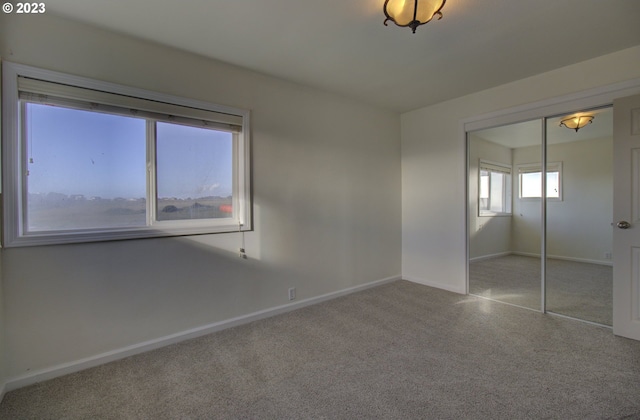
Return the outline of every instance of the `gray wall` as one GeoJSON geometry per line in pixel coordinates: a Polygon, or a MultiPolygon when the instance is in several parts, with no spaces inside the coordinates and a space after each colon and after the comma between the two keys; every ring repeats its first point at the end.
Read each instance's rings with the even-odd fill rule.
{"type": "Polygon", "coordinates": [[[6,375],[10,380],[192,329],[288,303],[287,288],[297,287],[298,301],[400,275],[401,241],[400,116],[331,94],[258,74],[198,56],[46,15],[22,17],[12,14],[11,19],[0,17],[0,53],[4,60],[251,110],[252,128],[254,231],[245,235],[248,261],[236,257],[241,241],[239,233],[71,245],[5,249],[2,254],[5,307],[6,353],[6,375]]]}
{"type": "MultiPolygon", "coordinates": [[[[600,263],[611,263],[604,255],[612,252],[612,231],[611,227],[613,202],[613,138],[604,138],[551,145],[547,147],[547,162],[563,162],[563,201],[548,200],[547,209],[547,254],[551,257],[556,257],[600,263]]],[[[514,193],[514,211],[513,252],[540,255],[540,200],[520,201],[514,193]]],[[[514,165],[540,162],[540,147],[514,149],[514,165]]]]}
{"type": "Polygon", "coordinates": [[[0,248],[0,401],[3,395],[6,379],[6,371],[5,348],[6,344],[5,337],[5,324],[4,303],[3,282],[1,274],[2,272],[2,251],[0,248]]]}
{"type": "Polygon", "coordinates": [[[548,146],[548,161],[563,161],[563,201],[547,203],[547,254],[554,256],[611,264],[611,260],[604,255],[612,252],[613,231],[611,225],[613,218],[613,137],[548,146]]]}

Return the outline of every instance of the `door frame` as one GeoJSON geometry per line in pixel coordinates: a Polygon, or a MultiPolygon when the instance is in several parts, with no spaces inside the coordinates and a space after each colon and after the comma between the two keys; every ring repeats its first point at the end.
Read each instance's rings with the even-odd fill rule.
{"type": "MultiPolygon", "coordinates": [[[[464,205],[465,245],[465,294],[469,294],[469,239],[470,229],[469,222],[470,218],[468,201],[469,193],[469,155],[467,133],[473,131],[538,119],[542,120],[545,125],[548,117],[558,115],[578,109],[590,109],[608,106],[612,106],[614,99],[640,94],[640,78],[639,78],[552,98],[494,112],[471,117],[460,121],[460,135],[465,149],[465,184],[463,201],[464,205]]],[[[544,307],[544,291],[545,285],[542,281],[542,311],[547,311],[544,307]]],[[[543,137],[546,131],[543,126],[543,137]]],[[[545,223],[545,218],[543,213],[543,224],[545,223]]],[[[542,239],[544,248],[544,235],[542,239]]]]}

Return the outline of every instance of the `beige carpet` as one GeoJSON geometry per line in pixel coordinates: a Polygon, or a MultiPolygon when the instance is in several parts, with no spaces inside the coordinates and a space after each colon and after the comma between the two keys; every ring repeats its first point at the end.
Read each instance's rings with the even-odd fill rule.
{"type": "Polygon", "coordinates": [[[8,393],[0,407],[0,418],[5,419],[605,419],[640,418],[640,342],[614,337],[609,329],[534,312],[475,297],[459,295],[403,281],[399,281],[306,308],[199,338],[8,393]]]}
{"type": "MultiPolygon", "coordinates": [[[[609,326],[612,326],[612,267],[603,265],[552,259],[547,259],[547,310],[556,313],[609,326]]],[[[469,267],[469,277],[470,293],[476,295],[539,310],[541,309],[540,258],[510,255],[501,257],[472,262],[469,267]]]]}

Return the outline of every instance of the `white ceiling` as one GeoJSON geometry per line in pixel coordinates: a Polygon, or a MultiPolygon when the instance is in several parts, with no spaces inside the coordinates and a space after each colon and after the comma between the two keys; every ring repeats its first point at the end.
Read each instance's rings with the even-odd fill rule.
{"type": "Polygon", "coordinates": [[[443,9],[443,19],[420,26],[414,35],[410,29],[383,25],[382,0],[82,0],[56,0],[47,2],[47,12],[196,53],[277,77],[338,93],[400,112],[419,108],[640,44],[640,0],[448,0],[443,9]]]}

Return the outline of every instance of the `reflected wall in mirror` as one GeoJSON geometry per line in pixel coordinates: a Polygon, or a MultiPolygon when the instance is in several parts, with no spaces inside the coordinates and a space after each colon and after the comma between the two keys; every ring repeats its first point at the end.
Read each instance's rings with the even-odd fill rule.
{"type": "Polygon", "coordinates": [[[547,119],[547,161],[561,163],[561,171],[555,175],[559,177],[560,197],[554,198],[548,197],[546,216],[547,221],[546,305],[548,311],[605,325],[612,325],[612,265],[613,177],[613,112],[611,107],[587,112],[594,118],[592,123],[577,131],[560,126],[560,122],[566,115],[547,119]]]}
{"type": "Polygon", "coordinates": [[[469,293],[475,295],[541,311],[541,208],[540,199],[528,197],[541,187],[541,180],[532,169],[540,166],[542,153],[542,124],[539,119],[500,127],[468,132],[469,184],[468,210],[469,218],[469,293]]]}

